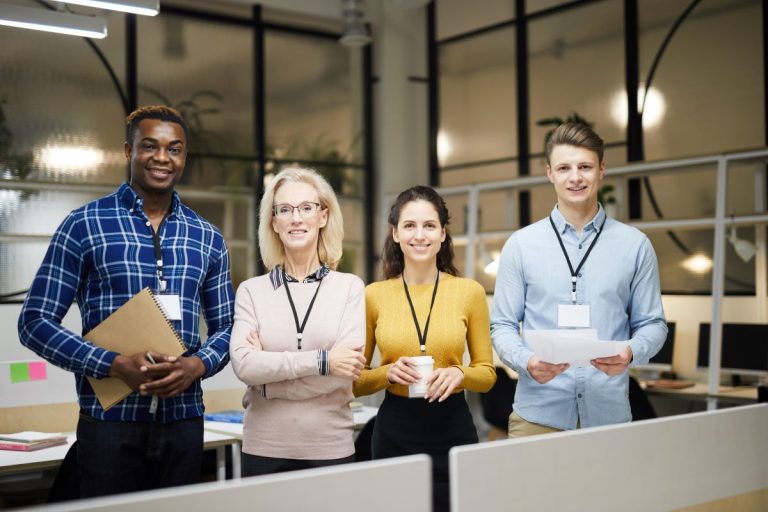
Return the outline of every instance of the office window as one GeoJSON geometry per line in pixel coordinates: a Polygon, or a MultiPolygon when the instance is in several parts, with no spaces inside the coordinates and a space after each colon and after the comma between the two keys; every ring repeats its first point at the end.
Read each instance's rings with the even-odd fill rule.
{"type": "MultiPolygon", "coordinates": [[[[122,144],[124,138],[122,124],[124,117],[119,93],[97,55],[82,39],[35,31],[4,27],[0,32],[0,141],[0,179],[71,183],[116,183],[124,179],[125,171],[122,144]]],[[[35,2],[18,2],[30,8],[35,2]]]]}
{"type": "MultiPolygon", "coordinates": [[[[621,100],[625,86],[623,5],[621,1],[613,0],[593,3],[531,20],[529,24],[529,42],[530,150],[532,154],[543,153],[545,134],[555,126],[545,127],[537,126],[538,121],[554,117],[566,118],[575,112],[594,124],[595,129],[607,143],[620,142],[625,140],[625,125],[612,113],[612,105],[621,100]]],[[[531,166],[531,174],[538,174],[544,172],[540,166],[531,166]]]]}
{"type": "Polygon", "coordinates": [[[137,26],[139,101],[140,105],[167,104],[180,110],[189,128],[189,156],[182,184],[207,187],[215,185],[243,186],[251,183],[252,166],[249,159],[254,157],[255,137],[254,132],[252,30],[246,26],[198,20],[166,13],[156,17],[139,17],[137,26]]]}
{"type": "Polygon", "coordinates": [[[284,167],[296,164],[315,169],[325,177],[337,193],[345,223],[344,255],[338,269],[365,276],[365,236],[363,223],[365,216],[364,192],[366,178],[363,162],[364,129],[362,111],[363,85],[361,77],[362,67],[361,53],[351,51],[334,39],[298,32],[268,31],[265,36],[265,62],[268,72],[265,77],[266,105],[267,174],[275,173],[284,167]]]}
{"type": "MultiPolygon", "coordinates": [[[[762,9],[760,1],[726,0],[715,2],[701,2],[683,22],[661,58],[650,90],[644,118],[645,158],[650,161],[762,147],[765,143],[764,120],[764,99],[762,40],[762,9]]],[[[638,2],[640,22],[640,80],[645,81],[662,41],[675,21],[689,4],[687,0],[655,0],[638,2]]]]}
{"type": "MultiPolygon", "coordinates": [[[[710,230],[676,230],[672,232],[657,231],[649,232],[648,236],[655,249],[659,262],[662,292],[666,294],[710,294],[711,290],[714,231],[710,230]]],[[[746,262],[737,255],[732,245],[726,242],[725,278],[724,289],[726,294],[755,294],[755,272],[754,260],[746,262]]],[[[741,237],[754,242],[754,230],[745,228],[738,231],[741,237]]]]}
{"type": "Polygon", "coordinates": [[[98,192],[74,192],[54,190],[45,190],[25,191],[3,188],[0,184],[0,296],[26,290],[29,286],[47,250],[50,236],[70,211],[102,195],[98,192]]]}
{"type": "Polygon", "coordinates": [[[461,0],[440,0],[436,5],[437,39],[440,40],[489,26],[504,21],[515,19],[516,0],[482,0],[482,2],[461,0]]]}
{"type": "MultiPolygon", "coordinates": [[[[454,167],[464,163],[504,159],[509,159],[517,155],[516,116],[516,92],[515,69],[516,63],[514,28],[505,28],[440,46],[440,129],[438,137],[438,156],[441,167],[454,167]]],[[[516,175],[516,164],[505,163],[505,176],[490,170],[473,169],[471,178],[467,176],[466,182],[483,181],[490,179],[509,179],[516,175]]],[[[456,180],[446,176],[447,180],[456,180]]]]}

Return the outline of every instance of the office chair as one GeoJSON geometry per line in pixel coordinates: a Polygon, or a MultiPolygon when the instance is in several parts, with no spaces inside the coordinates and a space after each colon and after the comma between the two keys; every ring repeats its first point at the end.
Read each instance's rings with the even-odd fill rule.
{"type": "Polygon", "coordinates": [[[655,418],[658,417],[646,393],[642,388],[634,377],[630,376],[629,379],[629,386],[628,395],[632,417],[632,421],[636,421],[655,418]]]}
{"type": "Polygon", "coordinates": [[[506,434],[508,427],[508,422],[512,409],[517,381],[510,378],[505,369],[497,366],[495,369],[497,377],[496,384],[486,393],[480,393],[483,414],[483,418],[491,425],[501,430],[506,434]]]}
{"type": "Polygon", "coordinates": [[[79,499],[80,495],[79,477],[77,459],[77,441],[75,441],[67,452],[58,470],[55,478],[48,495],[47,502],[50,503],[67,501],[79,499]]]}
{"type": "Polygon", "coordinates": [[[358,462],[372,460],[372,448],[371,450],[372,436],[376,417],[372,417],[365,425],[358,435],[355,441],[355,461],[358,462]]]}

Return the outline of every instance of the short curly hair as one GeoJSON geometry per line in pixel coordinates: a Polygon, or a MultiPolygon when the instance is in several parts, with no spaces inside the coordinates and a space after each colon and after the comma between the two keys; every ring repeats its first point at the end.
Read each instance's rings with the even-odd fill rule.
{"type": "Polygon", "coordinates": [[[180,125],[184,131],[185,137],[188,141],[188,130],[187,125],[180,113],[175,109],[167,106],[159,105],[147,106],[139,108],[131,113],[126,118],[126,124],[127,130],[126,139],[129,144],[133,143],[134,136],[140,122],[145,119],[155,119],[168,122],[172,122],[180,125]]]}

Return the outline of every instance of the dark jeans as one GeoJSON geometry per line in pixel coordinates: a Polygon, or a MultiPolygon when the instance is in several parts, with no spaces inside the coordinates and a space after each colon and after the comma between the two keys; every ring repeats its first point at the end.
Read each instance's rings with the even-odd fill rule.
{"type": "Polygon", "coordinates": [[[304,469],[309,469],[355,462],[355,455],[338,459],[316,460],[274,458],[242,453],[242,477],[256,476],[304,469]]]}
{"type": "Polygon", "coordinates": [[[81,413],[77,428],[78,452],[77,451],[81,497],[85,498],[197,483],[200,479],[203,445],[203,418],[199,417],[166,424],[151,422],[100,421],[81,413]]]}

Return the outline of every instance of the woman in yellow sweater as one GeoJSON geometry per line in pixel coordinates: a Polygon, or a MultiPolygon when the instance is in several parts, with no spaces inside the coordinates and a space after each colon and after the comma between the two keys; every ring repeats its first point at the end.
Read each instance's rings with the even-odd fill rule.
{"type": "Polygon", "coordinates": [[[428,453],[433,459],[433,510],[448,510],[448,451],[453,446],[478,442],[477,434],[463,392],[464,388],[477,392],[487,392],[495,381],[489,325],[489,316],[484,289],[475,281],[458,277],[453,261],[453,245],[447,229],[449,217],[444,200],[431,187],[417,186],[402,192],[393,204],[388,217],[391,230],[386,239],[383,254],[384,281],[371,284],[366,289],[367,340],[365,350],[366,366],[353,388],[356,396],[370,394],[386,388],[386,394],[375,421],[372,442],[372,457],[376,459],[419,453],[428,453]],[[409,386],[421,380],[413,356],[433,356],[435,369],[426,380],[427,390],[423,397],[409,399],[409,386]],[[379,368],[371,368],[371,362],[376,345],[381,355],[379,368]],[[469,353],[470,365],[462,364],[465,348],[469,353]]]}

